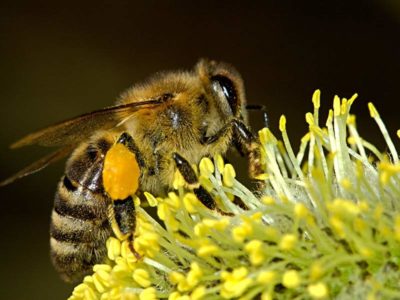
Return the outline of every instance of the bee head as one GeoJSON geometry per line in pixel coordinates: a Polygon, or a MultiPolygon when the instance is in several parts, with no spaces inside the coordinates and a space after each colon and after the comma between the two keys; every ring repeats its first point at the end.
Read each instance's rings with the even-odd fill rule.
{"type": "Polygon", "coordinates": [[[196,71],[206,87],[214,97],[216,102],[216,105],[226,118],[233,117],[245,119],[245,111],[243,108],[245,105],[245,97],[243,80],[238,72],[231,66],[225,63],[201,59],[196,67],[196,71]]]}

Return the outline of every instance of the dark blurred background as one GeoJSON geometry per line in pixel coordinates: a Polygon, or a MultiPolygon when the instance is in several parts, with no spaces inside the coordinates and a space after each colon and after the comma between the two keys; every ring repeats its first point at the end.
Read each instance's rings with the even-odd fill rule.
{"type": "MultiPolygon", "coordinates": [[[[67,6],[54,5],[52,1],[3,1],[0,5],[0,102],[0,178],[6,177],[48,151],[34,147],[10,152],[8,145],[23,135],[54,122],[96,109],[111,105],[118,94],[131,85],[160,70],[191,68],[201,56],[231,62],[241,73],[245,81],[249,103],[265,103],[268,109],[271,129],[277,134],[278,117],[284,113],[288,118],[288,131],[295,147],[307,128],[304,121],[304,114],[312,109],[311,98],[313,91],[318,88],[322,90],[323,112],[330,108],[334,94],[349,98],[355,91],[360,95],[355,105],[361,133],[378,145],[384,145],[375,125],[369,118],[366,103],[373,100],[393,135],[398,127],[400,52],[400,6],[394,1],[270,1],[261,3],[228,1],[174,2],[95,1],[68,2],[67,6]]],[[[55,187],[63,171],[63,163],[59,163],[37,174],[1,189],[0,232],[1,243],[0,299],[66,299],[73,287],[62,283],[49,261],[49,221],[55,187]]],[[[261,120],[261,116],[254,114],[251,120],[261,120]]],[[[260,124],[254,122],[254,127],[259,128],[260,124]]]]}

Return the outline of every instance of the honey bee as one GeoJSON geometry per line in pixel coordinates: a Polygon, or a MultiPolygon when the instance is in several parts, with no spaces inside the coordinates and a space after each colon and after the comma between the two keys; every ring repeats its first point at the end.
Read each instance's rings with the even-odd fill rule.
{"type": "Polygon", "coordinates": [[[251,132],[248,125],[246,105],[243,82],[238,72],[228,64],[203,59],[199,61],[192,71],[169,72],[157,74],[145,83],[133,86],[121,95],[115,106],[104,108],[51,126],[28,135],[13,144],[11,149],[34,144],[44,146],[59,146],[58,150],[30,165],[0,184],[5,185],[25,176],[40,170],[50,164],[72,153],[67,161],[65,172],[58,185],[51,217],[50,236],[51,260],[64,281],[75,283],[91,272],[94,264],[103,262],[106,257],[105,240],[113,235],[121,239],[133,240],[135,229],[135,205],[132,197],[146,191],[160,196],[171,190],[175,171],[179,171],[202,203],[208,208],[223,213],[217,206],[212,196],[201,186],[191,165],[198,164],[202,157],[225,153],[232,145],[248,157],[250,178],[255,178],[261,171],[258,140],[251,132]]]}

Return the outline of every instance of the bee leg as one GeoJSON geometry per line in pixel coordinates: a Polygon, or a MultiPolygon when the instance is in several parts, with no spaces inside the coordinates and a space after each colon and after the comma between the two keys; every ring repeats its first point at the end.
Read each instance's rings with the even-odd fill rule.
{"type": "Polygon", "coordinates": [[[232,215],[231,213],[225,212],[218,208],[216,203],[210,194],[205,188],[201,186],[199,182],[196,174],[191,166],[187,160],[177,153],[174,153],[173,156],[176,166],[185,180],[193,190],[193,191],[202,204],[211,210],[217,210],[220,214],[225,215],[232,215]]]}
{"type": "Polygon", "coordinates": [[[234,138],[238,143],[241,147],[242,151],[248,156],[249,164],[249,177],[256,180],[257,176],[263,173],[261,159],[260,145],[258,139],[254,135],[247,127],[244,123],[240,121],[235,119],[233,122],[234,138]]]}
{"type": "Polygon", "coordinates": [[[112,200],[112,203],[109,208],[109,221],[114,233],[118,239],[123,240],[128,240],[130,249],[135,256],[139,259],[140,255],[136,252],[133,246],[133,242],[136,225],[136,218],[135,207],[133,198],[130,196],[125,199],[121,200],[120,199],[112,200]]]}
{"type": "Polygon", "coordinates": [[[260,147],[258,140],[254,135],[242,121],[237,119],[233,119],[233,120],[220,129],[215,135],[209,137],[205,136],[202,137],[201,143],[206,144],[212,144],[219,141],[223,137],[227,134],[233,129],[233,142],[239,152],[247,156],[249,163],[249,175],[251,179],[256,179],[258,175],[262,174],[261,156],[260,147]]]}
{"type": "Polygon", "coordinates": [[[123,132],[118,139],[117,142],[118,143],[122,144],[127,147],[130,151],[134,153],[136,157],[136,159],[141,170],[145,170],[146,165],[142,154],[138,148],[131,135],[126,132],[123,132]]]}
{"type": "Polygon", "coordinates": [[[161,161],[162,158],[160,154],[156,148],[153,152],[153,154],[155,159],[154,172],[155,174],[159,174],[160,173],[160,169],[161,161]]]}
{"type": "MultiPolygon", "coordinates": [[[[139,260],[140,256],[135,250],[133,244],[134,235],[136,224],[136,219],[134,202],[131,196],[124,199],[112,199],[112,204],[110,208],[109,218],[111,226],[116,236],[121,240],[128,240],[128,244],[131,251],[139,260]]],[[[142,155],[135,143],[131,135],[125,132],[123,132],[116,142],[125,145],[132,153],[134,153],[138,164],[141,170],[147,170],[146,165],[142,155]]]]}

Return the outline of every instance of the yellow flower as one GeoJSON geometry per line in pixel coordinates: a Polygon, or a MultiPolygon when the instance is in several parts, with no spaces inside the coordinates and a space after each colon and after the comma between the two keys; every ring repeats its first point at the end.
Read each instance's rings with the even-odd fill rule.
{"type": "Polygon", "coordinates": [[[248,242],[245,247],[245,251],[249,253],[251,263],[256,266],[261,264],[263,263],[265,258],[262,247],[263,247],[263,243],[259,240],[253,240],[249,242],[248,242]]]}
{"type": "Polygon", "coordinates": [[[301,279],[297,271],[293,270],[289,270],[284,273],[282,279],[282,284],[286,287],[291,289],[296,288],[300,285],[301,281],[301,279]]]}
{"type": "Polygon", "coordinates": [[[264,285],[273,284],[277,277],[277,275],[274,271],[268,270],[264,271],[261,271],[257,276],[257,282],[258,282],[264,285]]]}
{"type": "Polygon", "coordinates": [[[319,282],[320,283],[313,284],[308,286],[308,291],[312,298],[315,299],[320,299],[324,298],[328,296],[328,290],[327,286],[323,283],[319,282]]]}
{"type": "Polygon", "coordinates": [[[325,121],[320,118],[319,109],[324,103],[320,101],[320,90],[313,94],[314,110],[305,115],[309,131],[305,133],[296,152],[289,139],[289,119],[281,117],[279,126],[281,138],[274,135],[270,129],[264,128],[259,133],[261,160],[260,188],[254,192],[236,180],[235,164],[225,164],[221,155],[202,159],[195,171],[201,184],[216,200],[221,211],[207,209],[196,197],[179,172],[175,174],[173,189],[165,196],[144,193],[149,206],[157,208],[157,217],[150,216],[140,205],[140,201],[135,198],[137,224],[133,240],[135,254],[131,252],[129,241],[111,237],[106,241],[107,253],[104,263],[93,266],[93,273],[76,286],[69,299],[131,300],[146,299],[196,300],[212,298],[237,299],[291,299],[294,294],[297,298],[326,299],[346,294],[350,298],[366,298],[400,299],[398,288],[400,260],[400,166],[396,148],[376,108],[370,103],[369,109],[383,136],[389,153],[383,153],[360,136],[356,124],[356,117],[349,112],[357,95],[347,99],[334,98],[333,106],[325,121]]]}
{"type": "Polygon", "coordinates": [[[149,287],[151,285],[150,276],[148,272],[144,269],[140,268],[138,268],[133,271],[133,279],[141,286],[145,288],[149,287]]]}
{"type": "Polygon", "coordinates": [[[282,238],[279,245],[280,249],[285,250],[283,251],[288,251],[294,248],[296,244],[297,240],[297,237],[293,234],[285,234],[282,238]]]}
{"type": "Polygon", "coordinates": [[[248,270],[244,267],[240,267],[242,268],[234,269],[231,273],[227,272],[223,272],[221,275],[223,282],[221,290],[221,296],[228,299],[240,296],[247,288],[253,281],[248,277],[248,270]]]}

